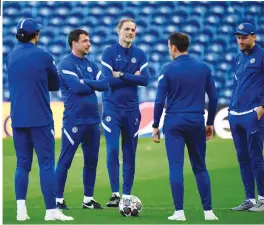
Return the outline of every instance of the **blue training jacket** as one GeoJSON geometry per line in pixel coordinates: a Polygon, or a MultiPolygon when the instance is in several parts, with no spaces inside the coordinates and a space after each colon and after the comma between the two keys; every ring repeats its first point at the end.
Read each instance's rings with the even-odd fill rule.
{"type": "Polygon", "coordinates": [[[242,50],[237,56],[236,61],[236,68],[234,80],[234,87],[230,105],[228,109],[237,112],[244,112],[252,109],[259,106],[264,106],[264,50],[256,44],[249,52],[247,56],[242,50]]]}
{"type": "Polygon", "coordinates": [[[209,100],[207,125],[213,125],[217,106],[217,94],[214,81],[209,67],[204,63],[188,55],[180,55],[162,69],[161,74],[157,81],[159,81],[157,94],[155,102],[154,115],[154,125],[158,127],[166,98],[167,98],[167,103],[166,114],[184,113],[186,115],[195,114],[199,116],[204,116],[205,98],[205,93],[207,93],[209,100]]]}
{"type": "Polygon", "coordinates": [[[103,98],[104,108],[112,108],[121,109],[125,111],[131,111],[138,110],[139,106],[138,93],[138,86],[148,86],[149,73],[148,64],[146,55],[143,50],[133,45],[129,48],[124,48],[118,43],[105,49],[102,56],[102,71],[104,75],[105,75],[109,82],[110,88],[104,92],[103,98]],[[124,73],[124,76],[120,78],[113,77],[112,72],[115,71],[119,71],[124,73]],[[136,71],[140,71],[142,75],[134,75],[136,71]]]}
{"type": "Polygon", "coordinates": [[[63,121],[65,125],[65,123],[74,122],[74,124],[89,124],[100,123],[100,115],[99,113],[97,95],[96,97],[95,91],[102,91],[108,89],[108,82],[99,69],[95,63],[91,61],[86,58],[80,58],[71,53],[63,59],[59,66],[59,71],[62,96],[64,104],[64,112],[63,121]]]}
{"type": "Polygon", "coordinates": [[[12,127],[34,127],[45,126],[53,123],[52,112],[50,108],[50,102],[49,91],[59,91],[59,78],[55,64],[51,55],[33,44],[34,43],[24,43],[20,42],[15,48],[7,57],[6,67],[8,75],[10,94],[12,127]]]}

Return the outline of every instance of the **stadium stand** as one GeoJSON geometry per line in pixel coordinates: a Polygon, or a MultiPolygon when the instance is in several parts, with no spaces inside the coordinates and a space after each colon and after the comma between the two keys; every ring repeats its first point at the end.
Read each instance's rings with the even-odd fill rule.
{"type": "MultiPolygon", "coordinates": [[[[105,47],[117,42],[116,28],[118,21],[122,18],[129,17],[134,19],[137,24],[137,35],[135,43],[146,52],[149,58],[149,66],[152,77],[148,88],[139,88],[140,102],[153,101],[155,97],[158,76],[162,67],[170,61],[167,46],[167,38],[170,33],[177,31],[181,31],[190,35],[191,39],[190,55],[205,61],[211,68],[214,76],[219,96],[219,103],[228,105],[231,93],[233,76],[233,61],[238,51],[235,39],[232,34],[236,26],[242,22],[253,22],[257,27],[259,39],[257,43],[264,47],[264,17],[264,2],[241,2],[224,2],[189,2],[185,1],[163,2],[130,2],[101,2],[89,1],[59,2],[46,1],[23,2],[12,2],[4,1],[3,6],[3,101],[9,101],[8,81],[5,69],[5,59],[16,43],[15,35],[17,23],[23,18],[31,17],[39,21],[44,27],[41,33],[39,46],[52,53],[57,65],[62,58],[70,52],[67,42],[67,35],[71,29],[81,28],[87,30],[91,37],[92,45],[89,56],[100,65],[101,54],[105,47]]],[[[53,101],[61,101],[61,93],[57,92],[50,95],[53,101]]]]}

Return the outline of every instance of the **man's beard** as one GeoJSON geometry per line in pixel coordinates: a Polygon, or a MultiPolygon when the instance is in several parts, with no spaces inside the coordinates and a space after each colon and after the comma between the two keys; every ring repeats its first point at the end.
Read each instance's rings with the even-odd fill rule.
{"type": "Polygon", "coordinates": [[[251,46],[249,45],[244,45],[239,48],[243,51],[247,51],[251,50],[251,46]]]}

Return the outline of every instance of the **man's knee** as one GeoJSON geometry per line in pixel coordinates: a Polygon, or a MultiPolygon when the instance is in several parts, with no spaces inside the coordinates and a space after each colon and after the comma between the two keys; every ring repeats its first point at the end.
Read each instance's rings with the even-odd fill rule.
{"type": "Polygon", "coordinates": [[[17,160],[17,168],[21,168],[27,170],[27,171],[31,171],[32,161],[32,159],[25,157],[19,157],[17,160]]]}

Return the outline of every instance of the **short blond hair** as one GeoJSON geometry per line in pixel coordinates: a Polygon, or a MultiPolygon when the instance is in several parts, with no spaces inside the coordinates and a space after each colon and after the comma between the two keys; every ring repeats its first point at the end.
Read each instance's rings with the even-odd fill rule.
{"type": "Polygon", "coordinates": [[[135,28],[136,28],[136,24],[134,20],[129,18],[127,18],[120,20],[120,21],[117,27],[117,30],[121,30],[122,27],[125,22],[133,22],[135,24],[135,28]]]}

